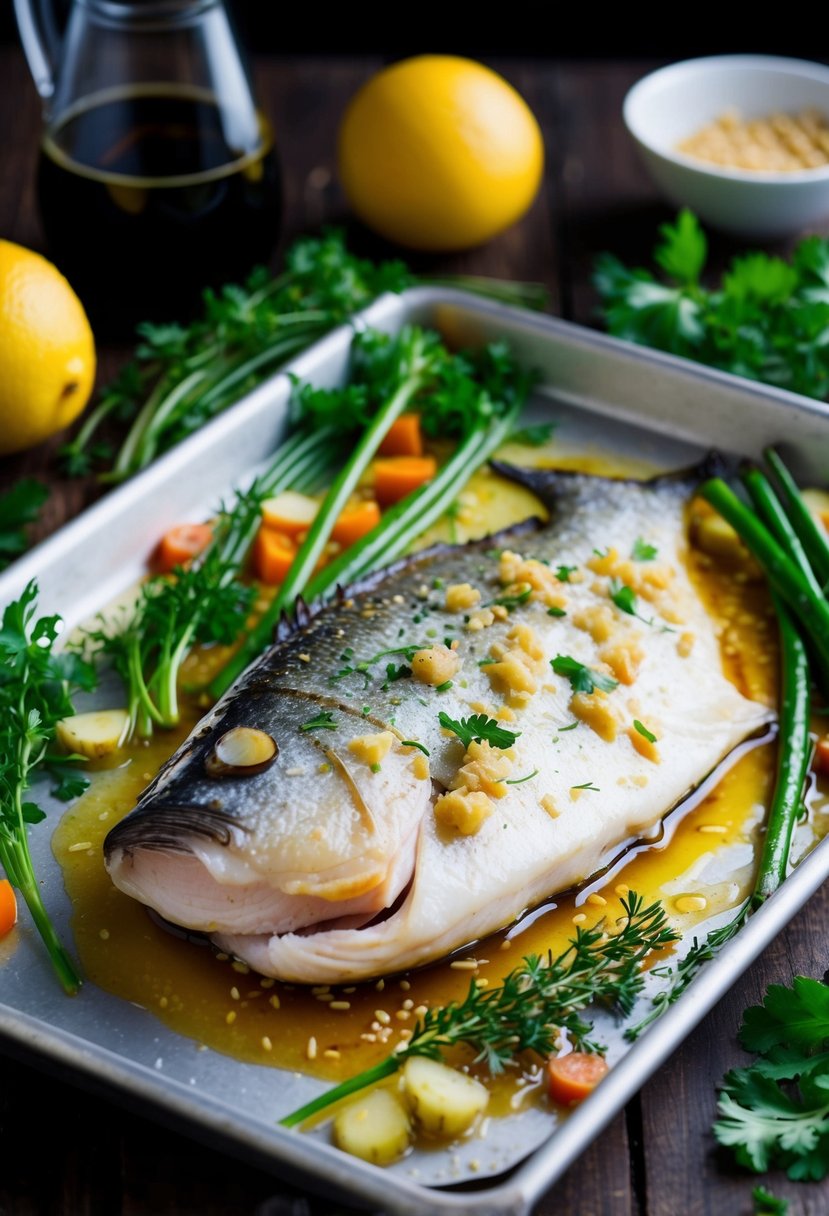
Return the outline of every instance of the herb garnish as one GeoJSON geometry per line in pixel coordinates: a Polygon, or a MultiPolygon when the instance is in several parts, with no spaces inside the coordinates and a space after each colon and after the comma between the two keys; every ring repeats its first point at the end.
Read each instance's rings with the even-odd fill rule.
{"type": "Polygon", "coordinates": [[[552,606],[547,609],[547,615],[551,617],[562,617],[566,616],[566,612],[563,608],[556,606],[552,606]]]}
{"type": "Polygon", "coordinates": [[[327,730],[336,730],[338,727],[333,718],[333,711],[323,710],[314,717],[303,724],[299,727],[300,731],[305,732],[324,729],[327,730]]]}
{"type": "Polygon", "coordinates": [[[658,554],[658,549],[651,544],[644,541],[642,537],[637,537],[634,542],[632,549],[632,559],[639,562],[652,561],[658,554]]]}
{"type": "Polygon", "coordinates": [[[570,786],[571,790],[582,790],[594,792],[601,792],[599,787],[597,787],[591,782],[589,781],[579,785],[570,786]]]}
{"type": "Polygon", "coordinates": [[[74,652],[52,653],[63,624],[59,616],[37,618],[37,584],[30,582],[18,600],[5,607],[0,632],[0,862],[10,882],[23,896],[64,990],[72,995],[82,983],[69,956],[59,939],[45,909],[29,850],[27,828],[45,818],[42,809],[24,798],[38,769],[46,768],[58,721],[75,713],[71,697],[75,689],[91,690],[95,682],[93,669],[74,652]]]}
{"type": "Polygon", "coordinates": [[[634,729],[651,744],[656,743],[657,739],[656,735],[649,731],[640,720],[634,718],[633,723],[634,729]]]}
{"type": "Polygon", "coordinates": [[[643,985],[642,963],[649,954],[678,940],[659,901],[645,908],[642,898],[632,892],[622,902],[624,914],[620,928],[603,920],[590,929],[577,928],[576,936],[559,956],[529,956],[497,986],[481,989],[473,980],[463,1001],[429,1009],[415,1024],[411,1038],[387,1059],[333,1088],[281,1120],[282,1126],[296,1126],[336,1102],[395,1073],[408,1056],[419,1055],[439,1060],[445,1051],[459,1044],[466,1045],[493,1076],[516,1064],[522,1052],[532,1051],[543,1058],[553,1053],[557,1037],[562,1030],[576,1049],[598,1052],[600,1046],[591,1040],[592,1026],[579,1015],[590,1005],[599,1003],[617,1008],[623,1014],[629,1013],[643,985]]]}
{"type": "Polygon", "coordinates": [[[455,720],[449,717],[445,712],[441,711],[438,716],[441,726],[455,734],[467,749],[473,741],[480,743],[486,741],[494,748],[506,749],[512,746],[521,733],[502,728],[495,719],[488,718],[486,714],[475,714],[465,719],[455,720]]]}
{"type": "Polygon", "coordinates": [[[40,482],[30,477],[19,481],[0,497],[0,570],[4,569],[27,549],[28,542],[24,527],[35,520],[41,508],[48,498],[48,489],[40,482]]]}
{"type": "Polygon", "coordinates": [[[386,681],[390,682],[411,675],[410,663],[417,652],[423,649],[428,649],[430,644],[426,641],[422,643],[415,643],[382,650],[369,658],[352,662],[353,651],[346,650],[341,657],[346,664],[330,677],[331,682],[335,682],[353,674],[359,674],[363,676],[366,688],[370,682],[370,669],[384,658],[391,656],[402,656],[407,661],[402,664],[387,663],[385,671],[386,681]]]}
{"type": "Polygon", "coordinates": [[[538,447],[542,446],[550,441],[556,429],[556,423],[546,423],[542,424],[532,424],[514,431],[507,436],[507,442],[522,444],[527,446],[538,447]]]}
{"type": "Polygon", "coordinates": [[[558,581],[566,583],[569,582],[570,575],[579,568],[575,565],[559,565],[555,571],[555,576],[558,581]]]}
{"type": "Polygon", "coordinates": [[[610,597],[612,601],[620,610],[629,615],[636,616],[636,597],[635,593],[631,587],[623,583],[618,578],[612,578],[610,584],[610,597]]]}
{"type": "Polygon", "coordinates": [[[558,655],[549,662],[553,670],[556,674],[564,676],[569,680],[573,692],[590,694],[597,688],[605,692],[610,692],[618,686],[618,681],[611,677],[599,673],[569,656],[563,655],[558,655]]]}
{"type": "Polygon", "coordinates": [[[522,777],[514,779],[505,779],[504,783],[508,785],[514,785],[521,784],[533,778],[538,775],[539,770],[537,769],[522,777]]]}
{"type": "Polygon", "coordinates": [[[425,757],[430,757],[430,751],[420,742],[412,740],[401,740],[401,747],[408,747],[418,749],[425,757]]]}

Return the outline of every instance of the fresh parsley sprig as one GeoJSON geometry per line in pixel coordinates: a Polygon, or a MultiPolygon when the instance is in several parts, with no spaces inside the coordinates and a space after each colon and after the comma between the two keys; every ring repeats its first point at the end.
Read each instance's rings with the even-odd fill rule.
{"type": "Polygon", "coordinates": [[[594,1052],[601,1049],[590,1037],[593,1026],[580,1016],[589,1006],[599,1004],[617,1008],[623,1015],[629,1012],[643,984],[641,966],[647,956],[677,940],[659,901],[647,907],[641,897],[632,892],[622,902],[624,915],[618,927],[602,922],[589,929],[580,928],[561,955],[529,956],[497,986],[481,988],[473,981],[464,1000],[429,1009],[416,1023],[411,1038],[386,1060],[330,1090],[281,1120],[282,1126],[293,1127],[344,1098],[396,1072],[408,1056],[419,1055],[438,1060],[451,1048],[462,1044],[494,1076],[517,1064],[521,1054],[528,1051],[545,1058],[552,1053],[558,1035],[564,1030],[574,1047],[594,1052]]]}
{"type": "Polygon", "coordinates": [[[32,523],[47,500],[49,492],[45,485],[33,478],[26,478],[19,481],[0,497],[0,570],[4,569],[28,548],[28,540],[25,529],[28,524],[32,523]]]}
{"type": "Polygon", "coordinates": [[[30,854],[27,829],[45,818],[43,810],[25,797],[35,775],[48,761],[58,721],[74,713],[72,697],[76,689],[89,689],[95,684],[92,668],[71,651],[56,655],[53,649],[63,626],[60,616],[37,617],[37,584],[31,581],[20,597],[5,608],[0,629],[0,862],[10,882],[22,894],[63,988],[69,995],[77,991],[81,982],[71,959],[57,935],[46,910],[30,854]]]}
{"type": "Polygon", "coordinates": [[[609,692],[617,687],[618,681],[611,677],[598,672],[569,656],[563,655],[558,655],[549,662],[554,672],[567,678],[570,682],[573,693],[579,693],[592,694],[596,688],[604,692],[609,692]]]}
{"type": "Polygon", "coordinates": [[[661,225],[654,258],[666,278],[660,279],[646,269],[630,269],[608,253],[597,258],[594,280],[602,301],[608,331],[619,337],[696,360],[710,366],[824,400],[829,390],[829,240],[811,236],[800,242],[789,261],[757,252],[734,258],[719,284],[710,289],[701,283],[707,259],[707,240],[694,214],[683,209],[674,223],[661,225]]]}
{"type": "Polygon", "coordinates": [[[498,722],[481,713],[459,720],[454,720],[442,710],[438,715],[440,726],[455,734],[467,749],[472,742],[487,742],[493,747],[499,749],[507,749],[515,743],[521,732],[514,732],[500,726],[498,722]]]}

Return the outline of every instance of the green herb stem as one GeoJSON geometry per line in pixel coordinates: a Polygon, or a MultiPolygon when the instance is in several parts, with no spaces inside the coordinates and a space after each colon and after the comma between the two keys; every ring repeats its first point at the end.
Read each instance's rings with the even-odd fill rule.
{"type": "Polygon", "coordinates": [[[398,1071],[403,1061],[401,1056],[395,1055],[385,1059],[378,1064],[328,1090],[303,1106],[289,1114],[279,1121],[281,1126],[288,1128],[295,1127],[336,1103],[392,1075],[398,1071]]]}

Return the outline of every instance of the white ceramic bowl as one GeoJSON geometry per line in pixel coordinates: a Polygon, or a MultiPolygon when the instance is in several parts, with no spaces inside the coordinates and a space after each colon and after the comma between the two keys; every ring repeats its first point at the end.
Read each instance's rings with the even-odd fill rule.
{"type": "Polygon", "coordinates": [[[689,207],[707,224],[742,236],[773,238],[797,234],[829,221],[829,166],[795,172],[758,172],[710,165],[676,151],[679,143],[729,110],[736,109],[744,119],[763,117],[778,111],[794,114],[806,108],[816,108],[829,117],[829,68],[817,63],[773,56],[731,55],[684,61],[656,71],[639,81],[627,94],[623,108],[624,121],[656,183],[674,203],[689,207]]]}

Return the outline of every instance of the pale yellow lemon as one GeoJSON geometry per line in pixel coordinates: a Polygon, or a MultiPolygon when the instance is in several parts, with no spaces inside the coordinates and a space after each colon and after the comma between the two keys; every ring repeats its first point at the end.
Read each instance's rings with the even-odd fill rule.
{"type": "Polygon", "coordinates": [[[354,211],[367,225],[388,239],[416,250],[447,251],[480,245],[519,219],[532,203],[541,182],[544,154],[542,135],[536,119],[523,99],[503,78],[480,63],[454,56],[423,55],[388,66],[368,81],[351,100],[340,126],[338,154],[342,185],[354,211]]]}
{"type": "Polygon", "coordinates": [[[0,239],[0,455],[20,451],[41,442],[70,424],[87,403],[94,383],[96,360],[94,338],[82,305],[64,276],[48,260],[22,246],[0,239]]]}

